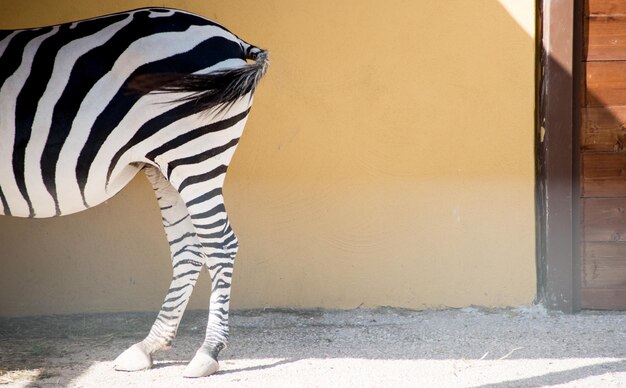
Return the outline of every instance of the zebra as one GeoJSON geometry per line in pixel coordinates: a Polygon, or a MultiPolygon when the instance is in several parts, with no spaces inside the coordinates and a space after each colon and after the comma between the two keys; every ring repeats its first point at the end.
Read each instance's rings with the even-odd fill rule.
{"type": "Polygon", "coordinates": [[[222,191],[225,175],[251,109],[253,94],[269,63],[269,52],[244,41],[219,24],[193,13],[169,8],[144,8],[48,27],[17,30],[0,30],[0,215],[36,218],[68,215],[93,207],[112,197],[128,184],[139,171],[143,170],[156,195],[171,254],[173,273],[171,284],[156,320],[146,337],[120,354],[114,362],[114,369],[125,371],[145,370],[152,366],[152,355],[171,346],[184,311],[201,269],[206,267],[212,279],[208,321],[204,341],[184,371],[184,377],[208,376],[219,369],[218,355],[227,343],[231,281],[238,242],[227,216],[222,191]]]}

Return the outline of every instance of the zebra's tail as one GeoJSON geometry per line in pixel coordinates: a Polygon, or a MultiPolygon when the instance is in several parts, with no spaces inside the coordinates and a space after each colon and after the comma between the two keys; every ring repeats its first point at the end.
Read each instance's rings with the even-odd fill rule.
{"type": "Polygon", "coordinates": [[[262,77],[266,72],[269,65],[269,55],[267,51],[243,42],[245,46],[246,58],[255,61],[238,68],[223,69],[204,74],[159,74],[145,75],[135,78],[129,86],[130,89],[142,94],[149,93],[188,93],[188,95],[173,101],[194,101],[197,111],[205,111],[219,105],[226,108],[240,98],[254,91],[262,77]]]}

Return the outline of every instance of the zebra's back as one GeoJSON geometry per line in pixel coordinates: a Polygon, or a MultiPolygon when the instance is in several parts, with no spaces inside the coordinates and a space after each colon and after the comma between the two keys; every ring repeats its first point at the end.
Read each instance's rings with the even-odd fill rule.
{"type": "Polygon", "coordinates": [[[170,178],[176,180],[176,170],[168,167],[170,162],[199,155],[199,143],[205,144],[202,151],[219,148],[227,166],[235,146],[222,148],[236,141],[241,134],[251,99],[228,101],[228,109],[216,109],[202,113],[197,100],[184,98],[197,94],[197,89],[175,89],[162,93],[158,82],[146,88],[146,81],[191,74],[210,74],[219,70],[245,67],[251,47],[221,26],[199,16],[171,9],[141,9],[83,21],[42,28],[0,32],[0,153],[0,213],[17,216],[44,217],[73,213],[103,202],[122,189],[145,163],[172,170],[170,178]]]}

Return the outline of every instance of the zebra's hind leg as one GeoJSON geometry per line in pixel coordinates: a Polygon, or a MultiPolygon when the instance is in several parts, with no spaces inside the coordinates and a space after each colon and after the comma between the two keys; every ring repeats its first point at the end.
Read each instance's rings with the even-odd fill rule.
{"type": "Polygon", "coordinates": [[[170,247],[172,257],[173,275],[170,287],[158,316],[147,337],[142,341],[132,346],[115,359],[115,370],[132,371],[147,369],[152,366],[152,353],[169,348],[176,334],[182,316],[202,267],[206,263],[201,244],[196,235],[189,212],[181,197],[158,169],[154,167],[146,167],[144,170],[155,191],[161,211],[164,228],[170,247]]]}
{"type": "Polygon", "coordinates": [[[220,351],[226,347],[229,330],[228,320],[233,264],[238,248],[238,241],[229,223],[224,204],[220,184],[217,188],[208,186],[199,185],[196,192],[205,194],[194,195],[189,192],[183,192],[182,195],[186,202],[198,239],[202,245],[206,260],[206,265],[210,274],[212,287],[211,291],[208,322],[204,342],[184,372],[183,377],[198,377],[210,375],[219,369],[217,359],[220,351]]]}

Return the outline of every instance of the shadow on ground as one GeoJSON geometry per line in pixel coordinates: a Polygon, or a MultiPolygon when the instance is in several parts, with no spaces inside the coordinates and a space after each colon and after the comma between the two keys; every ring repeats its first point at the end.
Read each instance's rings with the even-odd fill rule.
{"type": "MultiPolygon", "coordinates": [[[[323,382],[323,376],[331,376],[339,384],[345,377],[347,385],[362,379],[365,384],[440,383],[449,379],[458,386],[534,386],[575,383],[582,385],[592,377],[590,384],[596,384],[598,378],[608,387],[626,377],[626,313],[586,312],[576,315],[548,314],[539,307],[510,310],[485,310],[473,309],[430,311],[412,311],[393,309],[337,311],[238,311],[233,314],[230,345],[221,355],[221,371],[210,379],[233,385],[260,384],[259,380],[285,377],[284,387],[299,380],[323,382]],[[378,371],[369,377],[367,371],[378,371]]],[[[32,387],[53,384],[69,386],[109,381],[119,383],[158,379],[171,384],[168,379],[189,385],[192,381],[180,378],[182,370],[202,341],[206,319],[206,312],[192,310],[184,317],[173,350],[156,355],[154,369],[145,372],[123,373],[113,371],[111,361],[126,348],[146,335],[155,317],[154,313],[99,314],[0,319],[0,382],[32,387]]]]}

